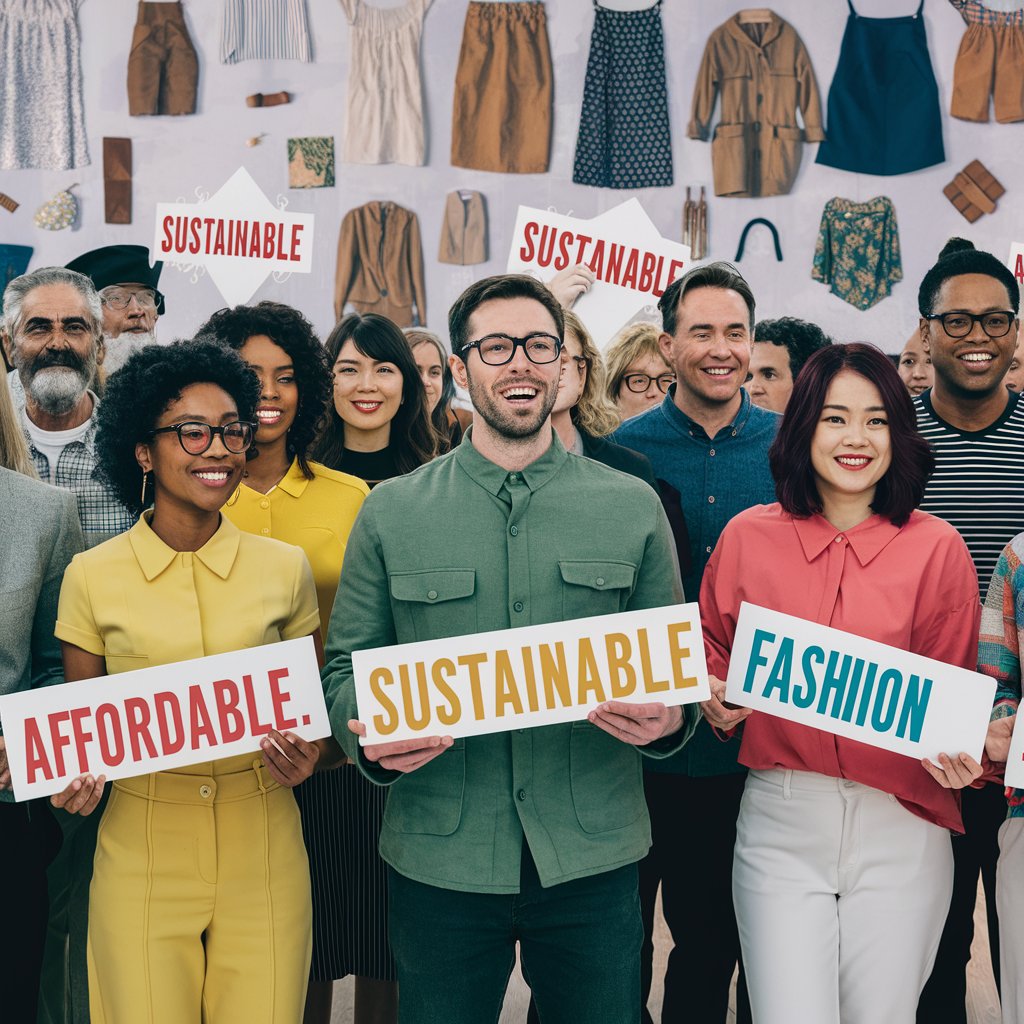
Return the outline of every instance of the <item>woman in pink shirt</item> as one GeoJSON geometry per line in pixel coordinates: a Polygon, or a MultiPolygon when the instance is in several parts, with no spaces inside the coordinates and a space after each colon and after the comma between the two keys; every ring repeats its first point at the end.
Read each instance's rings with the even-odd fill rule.
{"type": "Polygon", "coordinates": [[[972,670],[976,667],[980,606],[976,574],[965,544],[952,526],[916,509],[934,462],[928,444],[918,435],[912,403],[890,360],[872,345],[850,344],[821,349],[805,364],[769,456],[780,502],[748,509],[728,523],[706,570],[699,599],[713,696],[704,706],[705,717],[717,728],[730,730],[744,722],[739,760],[750,769],[738,821],[733,890],[752,1007],[757,1024],[913,1024],[920,991],[930,972],[952,892],[950,831],[963,832],[957,790],[979,778],[983,768],[967,755],[940,756],[940,767],[761,713],[731,708],[722,702],[736,622],[743,600],[972,670]]]}

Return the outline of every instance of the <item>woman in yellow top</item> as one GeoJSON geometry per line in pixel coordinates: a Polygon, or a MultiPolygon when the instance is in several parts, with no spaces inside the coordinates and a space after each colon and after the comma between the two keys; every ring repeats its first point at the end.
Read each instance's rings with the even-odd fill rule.
{"type": "Polygon", "coordinates": [[[332,397],[332,376],[325,351],[308,320],[297,310],[284,304],[266,301],[217,312],[199,329],[198,336],[233,348],[258,376],[261,391],[255,414],[258,426],[254,447],[259,455],[247,464],[242,483],[224,505],[224,514],[242,530],[302,547],[312,568],[318,596],[322,635],[326,634],[349,533],[369,488],[357,477],[328,468],[309,459],[310,450],[322,427],[332,397]]]}
{"type": "MultiPolygon", "coordinates": [[[[296,804],[288,789],[309,776],[332,741],[310,742],[274,731],[262,742],[262,755],[237,756],[115,782],[99,831],[90,899],[88,955],[92,1023],[221,1024],[298,1021],[302,1015],[310,953],[311,921],[308,870],[296,804]]],[[[319,650],[319,618],[312,576],[304,554],[294,547],[240,532],[219,510],[243,478],[259,384],[239,357],[212,343],[184,342],[142,349],[111,377],[100,413],[97,450],[101,466],[122,501],[137,511],[154,504],[128,532],[76,557],[64,577],[56,626],[68,682],[312,635],[319,650]]],[[[52,801],[72,813],[90,813],[99,800],[105,780],[84,775],[52,801]]]]}
{"type": "MultiPolygon", "coordinates": [[[[360,478],[322,466],[307,457],[332,401],[333,383],[327,355],[308,320],[298,311],[280,303],[262,302],[252,307],[240,306],[215,313],[198,334],[236,350],[260,378],[261,391],[255,414],[259,424],[255,445],[259,456],[248,463],[244,480],[229,500],[223,511],[240,529],[295,544],[304,550],[311,564],[318,592],[322,628],[326,635],[349,532],[369,488],[360,478]]],[[[354,834],[345,784],[354,769],[320,772],[296,789],[312,880],[313,930],[312,968],[304,1020],[309,1024],[330,1020],[333,978],[346,973],[335,965],[341,938],[351,932],[351,922],[363,916],[357,903],[343,894],[338,880],[351,874],[352,847],[373,844],[377,836],[354,834]]],[[[356,981],[356,1000],[359,1008],[393,1002],[390,991],[378,992],[383,983],[370,979],[356,981]]],[[[372,891],[356,897],[369,900],[372,891]]]]}

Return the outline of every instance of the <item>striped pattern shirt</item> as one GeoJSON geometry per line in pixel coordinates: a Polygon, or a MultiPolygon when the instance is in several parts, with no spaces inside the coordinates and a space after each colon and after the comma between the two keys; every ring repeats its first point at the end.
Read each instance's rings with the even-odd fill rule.
{"type": "MultiPolygon", "coordinates": [[[[997,685],[992,720],[1016,714],[1021,698],[1021,642],[1024,632],[1024,533],[1014,538],[999,557],[985,600],[982,612],[977,669],[996,680],[997,685]]],[[[1024,790],[1007,788],[1010,817],[1024,817],[1024,790]]]]}
{"type": "Polygon", "coordinates": [[[920,508],[945,520],[960,532],[973,558],[979,579],[980,593],[984,596],[997,561],[1005,545],[1024,529],[1024,405],[1017,394],[1011,394],[1004,414],[986,430],[973,432],[961,431],[939,418],[933,410],[930,391],[914,399],[920,433],[931,443],[936,459],[936,465],[920,508]]]}
{"type": "Polygon", "coordinates": [[[221,63],[233,64],[246,60],[291,59],[306,62],[312,62],[312,49],[305,4],[305,0],[225,0],[222,25],[221,52],[221,63]]]}

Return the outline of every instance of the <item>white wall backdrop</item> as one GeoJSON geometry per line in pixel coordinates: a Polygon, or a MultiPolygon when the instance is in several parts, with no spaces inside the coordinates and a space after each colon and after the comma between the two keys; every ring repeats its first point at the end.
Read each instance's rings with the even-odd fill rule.
{"type": "MultiPolygon", "coordinates": [[[[418,213],[423,234],[430,325],[444,333],[447,307],[473,278],[504,270],[516,208],[521,203],[593,216],[628,198],[629,193],[573,185],[571,175],[593,13],[589,0],[547,0],[548,27],[555,70],[554,140],[549,174],[504,175],[453,168],[449,162],[452,91],[467,0],[435,0],[425,19],[422,53],[428,139],[427,165],[421,168],[341,164],[351,32],[338,0],[307,0],[316,63],[247,62],[229,67],[218,62],[222,0],[185,0],[186,17],[200,60],[198,113],[187,117],[128,117],[125,73],[136,10],[133,0],[83,0],[81,8],[85,108],[92,166],[72,171],[0,171],[0,189],[22,204],[13,215],[0,208],[0,241],[34,246],[32,267],[66,262],[82,252],[107,243],[152,244],[154,204],[193,196],[197,186],[213,192],[242,164],[272,200],[285,194],[292,209],[316,215],[316,260],[313,274],[266,282],[253,299],[272,298],[301,307],[325,336],[331,325],[337,230],[346,210],[373,199],[392,199],[418,213]],[[487,196],[490,224],[490,262],[465,269],[441,264],[436,259],[445,193],[455,188],[475,188],[487,196]],[[102,136],[131,136],[134,147],[134,221],[126,227],[103,223],[102,136]],[[331,134],[337,142],[336,188],[288,190],[286,139],[331,134]],[[38,205],[75,181],[82,211],[76,231],[48,232],[35,228],[32,217],[38,205]],[[252,110],[244,104],[247,93],[293,92],[292,104],[252,110]],[[261,146],[247,149],[245,139],[266,132],[261,146]]],[[[761,199],[721,199],[711,196],[710,145],[685,138],[698,62],[710,31],[744,5],[740,0],[663,0],[675,186],[641,191],[638,196],[663,234],[678,239],[685,186],[705,184],[709,190],[710,257],[733,259],[742,226],[753,217],[769,217],[779,229],[785,261],[777,264],[766,229],[752,231],[741,269],[754,286],[760,316],[796,315],[816,321],[839,340],[870,340],[897,352],[916,323],[916,286],[947,237],[959,233],[1005,260],[1011,240],[1024,240],[1024,196],[1015,175],[1024,125],[971,124],[948,117],[953,67],[964,22],[946,0],[925,0],[924,13],[933,65],[939,84],[947,162],[932,169],[892,178],[856,175],[813,164],[816,146],[808,146],[791,196],[761,199]],[[905,279],[875,308],[859,313],[809,277],[822,205],[836,195],[859,201],[889,195],[897,208],[905,279]],[[970,226],[942,196],[942,186],[976,157],[1009,189],[995,213],[970,226]]],[[[773,9],[796,27],[811,54],[824,102],[834,72],[848,11],[846,0],[774,0],[773,9]]],[[[208,277],[197,280],[167,266],[161,284],[169,307],[158,331],[163,339],[187,335],[224,302],[208,277]]],[[[918,0],[856,0],[857,11],[869,17],[913,14],[918,0]]],[[[608,7],[646,7],[649,0],[608,0],[608,7]]]]}

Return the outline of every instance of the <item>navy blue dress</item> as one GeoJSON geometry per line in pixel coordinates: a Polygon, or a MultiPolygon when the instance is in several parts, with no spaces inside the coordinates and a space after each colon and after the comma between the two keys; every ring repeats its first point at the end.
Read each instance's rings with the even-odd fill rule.
{"type": "Polygon", "coordinates": [[[914,15],[890,18],[868,18],[858,15],[851,0],[847,0],[850,10],[837,67],[828,98],[826,140],[819,145],[816,163],[860,173],[891,175],[907,173],[945,161],[938,90],[929,55],[921,2],[914,15]]]}
{"type": "Polygon", "coordinates": [[[645,10],[616,11],[599,6],[595,1],[595,20],[588,62],[573,177],[574,183],[623,189],[672,185],[673,177],[660,1],[645,10]]]}

